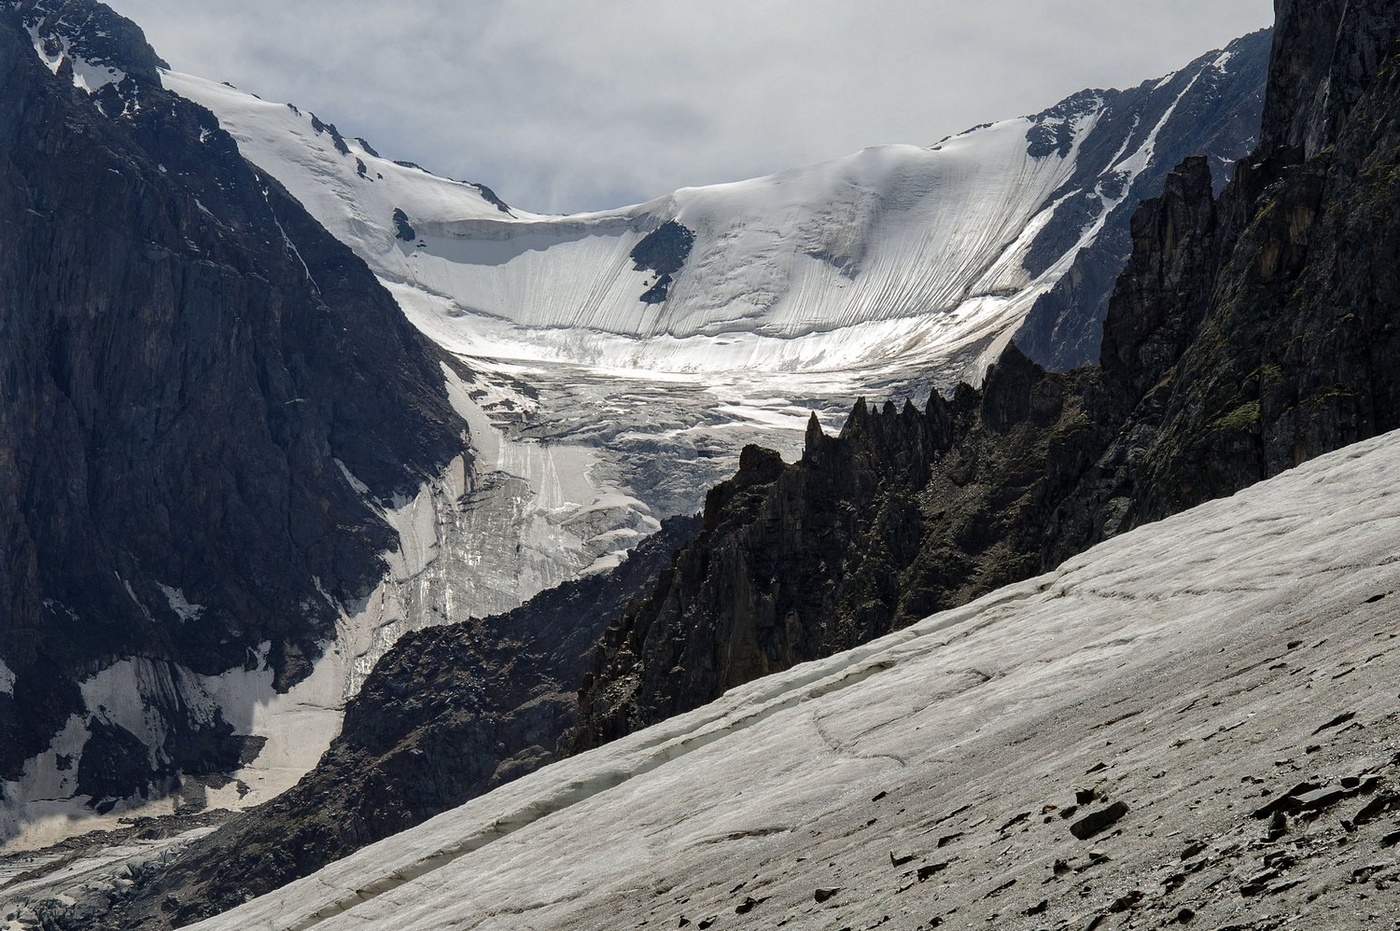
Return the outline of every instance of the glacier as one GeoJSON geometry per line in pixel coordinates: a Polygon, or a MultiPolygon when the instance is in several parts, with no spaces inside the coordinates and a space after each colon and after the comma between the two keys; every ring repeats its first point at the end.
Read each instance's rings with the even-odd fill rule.
{"type": "MultiPolygon", "coordinates": [[[[1234,86],[1268,51],[1256,35],[1133,92],[1085,91],[1040,114],[986,124],[929,146],[887,145],[763,178],[676,191],[642,204],[572,216],[545,216],[510,206],[485,186],[438,177],[415,165],[384,158],[367,141],[345,136],[313,114],[192,75],[162,71],[167,88],[212,110],[248,159],[288,188],[324,226],[368,263],[417,327],[473,371],[488,394],[509,396],[509,404],[483,412],[511,443],[580,443],[600,450],[587,475],[599,495],[628,494],[654,519],[698,509],[704,489],[733,471],[741,446],[756,442],[793,455],[812,410],[834,430],[856,396],[923,402],[930,392],[977,380],[1015,334],[1036,302],[1060,282],[1121,209],[1129,209],[1180,156],[1161,141],[1203,131],[1244,90],[1234,86]],[[660,456],[678,465],[666,476],[650,466],[660,456]]],[[[1221,165],[1248,152],[1248,144],[1213,154],[1221,165]]],[[[1199,146],[1232,146],[1214,137],[1199,146]]]]}
{"type": "MultiPolygon", "coordinates": [[[[161,70],[164,86],[211,109],[248,159],[366,261],[416,326],[450,355],[441,372],[455,411],[471,426],[465,454],[411,497],[370,503],[400,538],[380,586],[358,604],[334,605],[341,618],[311,677],[287,695],[276,694],[263,656],[216,677],[136,660],[95,671],[83,688],[90,715],[105,707],[153,748],[164,736],[142,711],[163,701],[219,714],[262,749],[226,786],[187,786],[186,798],[126,799],[96,818],[85,807],[111,801],[78,797],[70,763],[90,734],[80,715],[6,790],[0,832],[12,848],[36,848],[79,830],[117,827],[132,818],[206,806],[243,808],[276,795],[312,766],[338,728],[342,708],[380,656],[408,629],[503,612],[568,578],[609,568],[666,516],[697,510],[706,489],[730,474],[745,443],[797,453],[811,412],[834,431],[857,395],[922,399],[978,374],[1004,346],[1036,300],[1065,276],[1139,180],[1159,167],[1155,143],[1200,83],[1227,81],[1231,62],[1209,55],[1191,79],[1154,85],[1166,95],[1108,147],[1095,132],[1114,120],[1110,92],[1082,94],[1041,115],[988,124],[929,147],[884,146],[761,179],[678,191],[644,204],[572,217],[543,216],[509,206],[483,185],[455,181],[383,157],[365,140],[346,137],[313,114],[204,79],[161,70]],[[1041,242],[1073,201],[1072,234],[1048,263],[1041,242]],[[646,256],[668,231],[684,230],[683,255],[646,256]]],[[[100,88],[103,44],[41,34],[34,28],[35,53],[52,69],[68,57],[78,78],[100,88]]],[[[182,618],[199,613],[180,590],[160,588],[182,618]]]]}

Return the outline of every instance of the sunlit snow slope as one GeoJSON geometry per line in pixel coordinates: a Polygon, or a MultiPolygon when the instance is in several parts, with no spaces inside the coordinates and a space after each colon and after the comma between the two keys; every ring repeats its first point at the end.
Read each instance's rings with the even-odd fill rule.
{"type": "MultiPolygon", "coordinates": [[[[168,73],[166,86],[213,109],[247,156],[288,186],[334,234],[354,247],[385,280],[429,296],[419,313],[447,315],[432,332],[452,349],[535,359],[542,355],[629,369],[694,372],[757,366],[772,371],[844,371],[864,363],[951,358],[960,350],[985,348],[1020,318],[1036,295],[1064,273],[1067,262],[1031,276],[1023,261],[1077,171],[1079,147],[1103,115],[1103,98],[1089,95],[1061,115],[1009,120],[959,135],[931,148],[885,146],[758,180],[683,190],[640,206],[595,214],[547,218],[494,204],[477,186],[452,182],[374,156],[366,144],[330,133],[313,117],[198,78],[168,73]],[[677,268],[654,269],[632,254],[670,222],[687,230],[693,241],[668,252],[677,268]],[[1052,125],[1062,147],[1037,151],[1027,137],[1042,125],[1052,125]],[[663,275],[672,278],[663,292],[655,289],[663,275]]],[[[1150,164],[1155,133],[1145,133],[1107,166],[1126,186],[1150,164]]],[[[1091,217],[1067,258],[1091,238],[1098,217],[1091,217]]],[[[1119,198],[1102,197],[1101,215],[1119,198]]]]}
{"type": "Polygon", "coordinates": [[[514,436],[526,422],[546,442],[575,438],[613,450],[614,479],[661,515],[697,506],[700,490],[732,469],[739,447],[752,440],[795,451],[810,409],[819,409],[833,427],[856,395],[925,397],[931,387],[949,388],[962,378],[975,379],[1012,336],[1037,298],[1052,288],[1110,224],[1125,229],[1129,212],[1185,154],[1210,153],[1222,167],[1252,147],[1268,41],[1261,33],[1132,91],[1086,91],[1037,116],[988,124],[929,147],[889,146],[751,181],[682,190],[638,206],[578,216],[540,216],[505,206],[491,191],[390,161],[307,113],[198,78],[167,72],[166,86],[212,109],[249,159],[282,182],[329,230],[367,260],[422,331],[468,362],[484,383],[528,385],[539,397],[520,398],[492,422],[514,436]],[[645,475],[635,462],[661,454],[680,465],[680,481],[645,475]]]}
{"type": "MultiPolygon", "coordinates": [[[[1075,151],[1036,158],[1027,153],[1031,119],[1011,120],[951,139],[933,149],[893,145],[759,180],[684,190],[641,206],[592,215],[544,217],[501,208],[473,185],[456,183],[376,157],[365,144],[333,134],[313,117],[201,79],[167,73],[167,86],[213,109],[249,158],[281,180],[334,234],[354,247],[395,291],[417,323],[444,345],[467,356],[567,361],[605,369],[690,374],[758,369],[769,373],[842,372],[877,362],[954,356],[961,350],[983,350],[1023,314],[1036,289],[1053,281],[1063,268],[1032,278],[1020,264],[1035,235],[1052,217],[1053,193],[1076,173],[1075,151]],[[675,274],[638,264],[632,253],[670,223],[685,229],[694,240],[668,254],[675,274]],[[656,288],[662,274],[673,277],[663,296],[656,288]]],[[[1077,141],[1091,130],[1100,115],[1092,100],[1068,119],[1068,133],[1077,141]]],[[[1146,166],[1123,155],[1126,177],[1146,166]]]]}
{"type": "Polygon", "coordinates": [[[1400,596],[1400,501],[1391,479],[1400,468],[1400,435],[1393,434],[1329,455],[1237,495],[1110,541],[1042,576],[863,647],[735,690],[710,706],[534,774],[200,927],[206,929],[477,928],[762,927],[1032,928],[1169,927],[1189,913],[1203,927],[1277,928],[1268,919],[1294,916],[1298,928],[1381,929],[1395,924],[1395,823],[1400,814],[1400,720],[1392,697],[1400,663],[1393,601],[1400,596]]]}

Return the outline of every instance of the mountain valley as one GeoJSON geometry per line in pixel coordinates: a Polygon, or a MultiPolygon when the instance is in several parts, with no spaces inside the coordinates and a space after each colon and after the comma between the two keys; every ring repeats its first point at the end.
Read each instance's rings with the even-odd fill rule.
{"type": "Polygon", "coordinates": [[[1131,91],[1086,91],[1037,116],[979,127],[926,149],[898,147],[596,214],[549,218],[512,207],[490,190],[391,161],[312,114],[164,68],[135,27],[88,0],[11,0],[0,7],[3,195],[8,198],[3,426],[9,516],[0,661],[5,833],[20,838],[0,860],[3,928],[213,928],[710,926],[1336,929],[1392,928],[1398,737],[1385,699],[1395,523],[1389,484],[1400,410],[1395,278],[1400,12],[1383,0],[1277,1],[1278,25],[1131,91]],[[92,826],[125,829],[41,851],[46,841],[92,826]]]}

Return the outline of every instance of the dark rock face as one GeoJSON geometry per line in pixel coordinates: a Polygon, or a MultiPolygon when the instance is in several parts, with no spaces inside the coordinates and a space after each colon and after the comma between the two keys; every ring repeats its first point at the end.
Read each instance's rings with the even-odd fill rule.
{"type": "MultiPolygon", "coordinates": [[[[1101,540],[1141,523],[1138,482],[1145,454],[1160,428],[1172,370],[1186,348],[1196,339],[1208,309],[1220,256],[1221,232],[1206,159],[1189,159],[1167,179],[1163,197],[1145,202],[1133,221],[1134,251],[1112,297],[1103,339],[1101,376],[1108,401],[1102,410],[1121,431],[1097,462],[1081,474],[1078,487],[1056,510],[1052,539],[1044,561],[1047,568],[1101,540]]],[[[1215,461],[1224,464],[1234,460],[1224,449],[1215,461]]]]}
{"type": "Polygon", "coordinates": [[[543,594],[506,615],[408,634],[378,665],[348,709],[342,733],[314,770],[289,792],[201,840],[139,890],[108,919],[112,927],[182,924],[220,911],[307,874],[374,841],[407,828],[554,760],[560,736],[577,722],[577,687],[590,665],[598,637],[631,600],[642,597],[671,566],[676,549],[690,541],[700,526],[697,518],[675,518],[637,548],[620,567],[608,573],[571,582],[543,594]],[[211,873],[206,864],[217,856],[221,868],[211,873]]]}
{"type": "Polygon", "coordinates": [[[334,147],[344,157],[352,154],[343,136],[334,124],[326,124],[319,120],[313,112],[310,116],[311,126],[318,133],[327,133],[331,136],[334,147]]]}
{"type": "Polygon", "coordinates": [[[511,209],[507,203],[503,200],[489,187],[484,184],[478,183],[472,183],[472,186],[476,188],[484,199],[495,206],[501,212],[511,216],[511,209]]]}
{"type": "Polygon", "coordinates": [[[149,776],[151,765],[150,751],[141,740],[125,728],[93,718],[88,725],[90,736],[78,766],[78,790],[93,799],[99,811],[109,810],[114,802],[129,793],[131,785],[141,785],[149,776]]]}
{"type": "Polygon", "coordinates": [[[1215,208],[1207,159],[1190,158],[1165,181],[1165,195],[1144,205],[1133,217],[1134,251],[1113,295],[1111,309],[1113,324],[1105,330],[1100,361],[1107,375],[1133,396],[1141,396],[1160,381],[1194,337],[1208,306],[1210,273],[1218,259],[1215,208]]]}
{"type": "MultiPolygon", "coordinates": [[[[1106,112],[1082,146],[1077,175],[1050,199],[1054,201],[1069,195],[1035,243],[1026,264],[1036,274],[1071,249],[1089,221],[1099,213],[1105,201],[1121,201],[1110,211],[1094,243],[1081,251],[1063,279],[1035,305],[1015,340],[1029,358],[1058,372],[1096,362],[1108,300],[1133,248],[1131,221],[1141,201],[1160,195],[1168,171],[1193,154],[1207,156],[1217,194],[1231,177],[1234,162],[1248,154],[1257,143],[1267,77],[1271,33],[1265,30],[1233,42],[1222,52],[1202,56],[1164,82],[1151,81],[1129,91],[1084,92],[1093,99],[1103,98],[1106,112]],[[1140,148],[1154,130],[1153,161],[1135,178],[1111,169],[1140,148]]],[[[1040,116],[1038,145],[1056,128],[1064,135],[1076,114],[1072,99],[1040,116]]],[[[1067,154],[1064,144],[1046,151],[1067,154]]]]}
{"type": "Polygon", "coordinates": [[[1394,5],[1386,0],[1358,0],[1348,3],[1275,0],[1279,27],[1275,40],[1274,60],[1262,139],[1264,152],[1297,148],[1308,159],[1337,140],[1350,113],[1370,90],[1369,81],[1393,53],[1396,30],[1394,5]]]}
{"type": "Polygon", "coordinates": [[[1107,807],[1088,814],[1074,822],[1069,828],[1075,838],[1082,840],[1087,840],[1101,833],[1119,822],[1129,811],[1128,805],[1120,800],[1107,807]]]}
{"type": "MultiPolygon", "coordinates": [[[[0,658],[15,675],[13,694],[0,698],[0,777],[15,778],[71,716],[84,714],[76,682],[130,656],[212,675],[245,664],[264,645],[281,689],[303,677],[334,628],[337,606],[364,593],[382,574],[380,552],[396,543],[392,533],[351,486],[337,461],[380,497],[409,489],[461,451],[462,425],[444,398],[436,353],[414,332],[363,264],[321,229],[275,182],[254,172],[209,113],[162,90],[141,32],[97,3],[50,1],[0,5],[0,530],[0,658]],[[121,92],[141,105],[114,111],[41,63],[23,26],[55,22],[57,27],[106,22],[102,61],[127,72],[121,92]]],[[[150,749],[161,765],[118,767],[123,785],[103,784],[103,796],[133,794],[170,771],[225,767],[238,754],[221,719],[206,723],[212,743],[190,737],[191,715],[170,712],[168,745],[150,749]]]]}
{"type": "Polygon", "coordinates": [[[665,223],[640,240],[630,255],[637,270],[650,270],[658,275],[655,284],[640,298],[643,303],[660,304],[666,300],[670,286],[688,258],[694,242],[694,232],[673,220],[665,223]]]}
{"type": "Polygon", "coordinates": [[[395,208],[392,217],[398,239],[406,243],[413,243],[417,238],[417,232],[411,224],[407,215],[401,208],[395,208]]]}
{"type": "MultiPolygon", "coordinates": [[[[1115,496],[1131,525],[1159,518],[1215,497],[1223,496],[1328,451],[1400,426],[1400,387],[1397,383],[1397,235],[1394,210],[1400,197],[1400,130],[1395,103],[1400,85],[1393,57],[1373,72],[1365,65],[1377,56],[1356,49],[1394,48],[1400,28],[1400,12],[1342,16],[1346,3],[1280,7],[1282,44],[1276,49],[1263,147],[1244,163],[1209,217],[1204,206],[1181,214],[1151,238],[1162,252],[1174,244],[1195,242],[1188,265],[1159,291],[1158,306],[1170,306],[1184,333],[1192,330],[1193,307],[1205,303],[1203,319],[1142,410],[1129,423],[1135,438],[1118,444],[1115,496]],[[1313,102],[1321,98],[1354,102],[1323,120],[1336,134],[1323,134],[1313,102]],[[1339,59],[1320,63],[1315,29],[1345,23],[1326,43],[1339,59]],[[1277,100],[1298,100],[1297,118],[1290,119],[1277,100]],[[1308,160],[1296,142],[1322,147],[1308,160]]],[[[1110,313],[1104,344],[1104,368],[1122,373],[1134,363],[1121,353],[1154,312],[1152,300],[1133,299],[1130,292],[1152,288],[1151,276],[1128,274],[1120,285],[1125,300],[1110,313]]],[[[1103,498],[1105,483],[1088,482],[1092,497],[1103,498]]]]}

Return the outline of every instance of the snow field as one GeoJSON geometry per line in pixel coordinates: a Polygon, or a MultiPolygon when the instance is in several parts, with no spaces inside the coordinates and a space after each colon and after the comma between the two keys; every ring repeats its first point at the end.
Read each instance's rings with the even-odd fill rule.
{"type": "MultiPolygon", "coordinates": [[[[413,320],[445,345],[472,346],[486,329],[494,356],[544,361],[560,354],[575,362],[643,374],[747,372],[751,380],[767,374],[935,364],[1011,329],[1065,269],[1060,267],[1032,282],[1021,264],[1039,228],[1050,220],[1050,195],[1074,174],[1075,154],[1035,159],[1027,154],[1028,118],[1006,121],[952,138],[936,147],[878,146],[840,160],[804,167],[763,179],[686,189],[645,204],[599,213],[551,218],[512,209],[508,214],[483,197],[476,186],[439,178],[374,156],[356,139],[337,141],[310,116],[224,86],[173,72],[163,76],[167,87],[212,109],[249,158],[282,181],[338,237],[358,253],[402,299],[404,290],[419,291],[420,299],[404,302],[413,320]],[[665,302],[653,306],[639,300],[657,279],[653,271],[635,268],[631,250],[651,231],[674,219],[695,233],[695,243],[665,302]],[[402,210],[415,234],[411,242],[396,237],[395,210],[402,210]],[[408,307],[440,304],[437,317],[426,323],[408,307]]],[[[1098,115],[1089,115],[1075,125],[1076,140],[1091,132],[1098,115]]]]}

